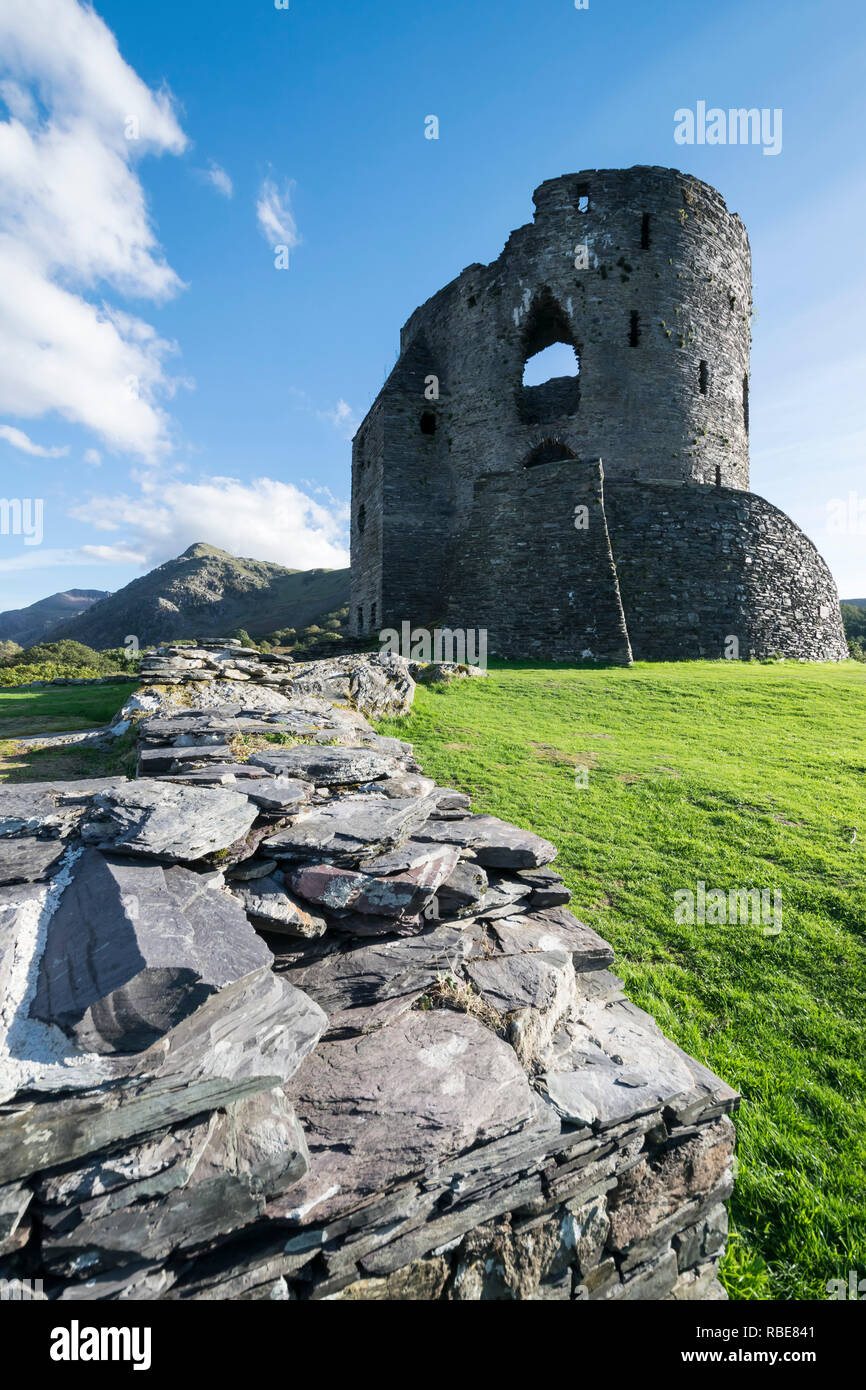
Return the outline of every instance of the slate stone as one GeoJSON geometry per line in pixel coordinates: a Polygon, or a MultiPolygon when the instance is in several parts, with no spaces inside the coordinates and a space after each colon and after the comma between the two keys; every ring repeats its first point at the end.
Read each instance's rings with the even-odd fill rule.
{"type": "Polygon", "coordinates": [[[435,783],[432,779],[416,773],[408,772],[379,780],[362,783],[357,790],[370,794],[395,798],[422,797],[430,795],[435,789],[435,783]]]}
{"type": "Polygon", "coordinates": [[[310,799],[313,789],[311,784],[298,779],[286,777],[266,777],[259,781],[255,781],[250,784],[240,784],[239,787],[253,804],[264,811],[275,813],[281,816],[293,814],[310,799]]]}
{"type": "Polygon", "coordinates": [[[138,777],[149,778],[169,774],[181,773],[189,769],[195,770],[213,764],[231,762],[233,755],[231,747],[226,744],[208,744],[204,745],[150,748],[144,747],[140,749],[138,760],[138,777]]]}
{"type": "Polygon", "coordinates": [[[542,1083],[551,1100],[564,1119],[573,1124],[597,1124],[606,1127],[672,1104],[675,1099],[693,1091],[693,1076],[663,1036],[641,1028],[622,1009],[621,1004],[615,1003],[584,1010],[581,1021],[568,1027],[568,1042],[555,1061],[556,1070],[545,1073],[542,1083]]]}
{"type": "Polygon", "coordinates": [[[572,895],[559,874],[549,868],[516,871],[515,877],[518,881],[528,886],[531,890],[529,905],[531,909],[538,910],[567,905],[572,895]]]}
{"type": "Polygon", "coordinates": [[[444,925],[415,936],[375,941],[354,946],[342,945],[307,963],[300,963],[289,971],[288,978],[311,997],[330,1015],[354,1008],[361,1008],[410,994],[419,997],[441,975],[454,974],[479,945],[480,933],[444,925]]]}
{"type": "Polygon", "coordinates": [[[289,1078],[319,1039],[327,1023],[326,1016],[308,996],[268,970],[248,975],[214,994],[144,1053],[99,1058],[95,1061],[71,1059],[60,1078],[35,1059],[29,1090],[40,1099],[35,1105],[32,1096],[20,1105],[6,1105],[0,1116],[0,1183],[14,1181],[117,1145],[274,1086],[289,1078]]]}
{"type": "Polygon", "coordinates": [[[488,960],[473,960],[464,967],[465,973],[475,986],[484,1001],[509,1020],[508,1038],[525,1068],[532,1068],[543,1059],[555,1032],[575,1002],[575,973],[569,956],[564,950],[522,955],[496,956],[488,960]]]}
{"type": "Polygon", "coordinates": [[[512,1049],[474,1019],[451,1011],[413,1012],[384,1031],[344,1041],[324,1042],[306,1061],[286,1089],[304,1127],[311,1153],[311,1171],[286,1197],[270,1205],[269,1212],[298,1225],[347,1212],[412,1175],[433,1170],[438,1163],[466,1149],[524,1128],[535,1114],[532,1092],[512,1049]]]}
{"type": "Polygon", "coordinates": [[[478,908],[488,890],[488,877],[481,865],[461,859],[439,889],[437,895],[440,907],[440,911],[443,916],[456,916],[467,915],[478,908]]]}
{"type": "Polygon", "coordinates": [[[287,888],[284,875],[278,871],[273,874],[243,882],[231,882],[230,889],[250,917],[268,931],[306,938],[314,938],[322,936],[328,928],[325,918],[310,911],[307,904],[298,900],[287,888]]]}
{"type": "Polygon", "coordinates": [[[65,782],[61,781],[40,783],[14,784],[0,783],[0,836],[36,835],[40,837],[51,838],[71,834],[84,813],[92,796],[97,793],[130,785],[124,777],[114,777],[65,782]]]}
{"type": "Polygon", "coordinates": [[[404,873],[437,862],[441,847],[434,843],[409,840],[397,848],[359,861],[358,868],[362,873],[379,876],[404,873]]]}
{"type": "Polygon", "coordinates": [[[336,911],[347,910],[365,915],[376,915],[390,920],[421,914],[443,880],[453,869],[457,861],[458,850],[446,846],[429,856],[420,864],[403,872],[386,876],[375,876],[330,865],[309,866],[296,871],[292,876],[292,887],[301,897],[336,911]]]}
{"type": "Polygon", "coordinates": [[[43,839],[32,836],[0,838],[0,886],[31,882],[46,881],[56,872],[65,851],[65,845],[57,840],[43,839]]]}
{"type": "Polygon", "coordinates": [[[466,816],[458,821],[430,820],[417,837],[455,845],[474,850],[477,861],[485,867],[521,869],[546,864],[556,856],[557,851],[554,845],[538,836],[508,824],[492,816],[466,816]]]}
{"type": "Polygon", "coordinates": [[[275,775],[298,778],[319,785],[335,786],[350,785],[393,776],[401,771],[399,761],[363,747],[322,747],[304,745],[291,748],[277,748],[252,754],[250,762],[275,775]]]}
{"type": "Polygon", "coordinates": [[[228,848],[246,836],[259,812],[243,794],[223,788],[203,788],[150,781],[137,781],[97,794],[81,833],[85,842],[125,853],[177,862],[189,862],[228,848]]]}
{"type": "Polygon", "coordinates": [[[570,953],[575,970],[582,973],[605,969],[615,960],[612,948],[590,928],[581,923],[568,910],[559,907],[490,923],[490,929],[501,951],[508,954],[563,949],[570,953]]]}
{"type": "Polygon", "coordinates": [[[199,1142],[178,1160],[155,1175],[138,1176],[138,1151],[135,1147],[125,1155],[130,1180],[73,1206],[44,1209],[42,1247],[45,1263],[51,1272],[66,1279],[85,1268],[91,1274],[132,1262],[164,1260],[173,1253],[205,1245],[226,1232],[240,1230],[261,1215],[268,1197],[284,1191],[308,1171],[309,1157],[303,1132],[281,1089],[238,1101],[191,1131],[199,1142]]]}
{"type": "Polygon", "coordinates": [[[99,1053],[142,1051],[200,1006],[209,994],[270,965],[270,953],[247,922],[241,907],[232,897],[203,885],[199,876],[186,869],[146,865],[106,857],[90,849],[74,864],[72,879],[50,921],[30,1016],[57,1026],[78,1040],[84,1050],[99,1053]]]}
{"type": "Polygon", "coordinates": [[[428,799],[391,800],[360,797],[356,799],[343,798],[314,810],[302,811],[292,826],[262,841],[262,852],[277,859],[304,860],[318,858],[325,862],[351,864],[395,848],[410,838],[418,838],[418,833],[429,817],[434,804],[428,799]]]}
{"type": "Polygon", "coordinates": [[[158,774],[158,780],[170,781],[185,785],[200,786],[225,786],[238,788],[247,793],[250,784],[274,781],[264,769],[237,762],[223,762],[187,771],[164,774],[158,774]]]}

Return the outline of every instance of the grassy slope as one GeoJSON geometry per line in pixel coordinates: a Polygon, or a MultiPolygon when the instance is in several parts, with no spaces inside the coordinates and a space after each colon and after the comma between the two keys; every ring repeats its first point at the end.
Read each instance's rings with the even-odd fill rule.
{"type": "Polygon", "coordinates": [[[59,748],[21,753],[15,741],[27,735],[62,733],[101,727],[110,721],[135,687],[127,682],[114,685],[49,688],[29,691],[0,690],[0,783],[62,779],[66,780],[111,775],[132,775],[135,763],[132,734],[116,740],[109,749],[81,748],[59,748]]]}
{"type": "Polygon", "coordinates": [[[866,1265],[865,1127],[863,1069],[866,798],[866,667],[697,663],[594,670],[509,663],[491,671],[488,681],[466,681],[445,691],[419,689],[411,717],[379,726],[411,739],[428,774],[472,793],[476,810],[490,811],[549,837],[560,847],[558,864],[574,893],[573,910],[613,944],[632,999],[652,1013],[669,1035],[743,1093],[738,1120],[739,1169],[725,1279],[733,1298],[826,1298],[825,1281],[866,1265]],[[700,880],[712,887],[781,889],[784,930],[771,938],[753,926],[675,925],[673,893],[700,880]],[[590,767],[588,788],[575,788],[575,764],[590,767]]]}

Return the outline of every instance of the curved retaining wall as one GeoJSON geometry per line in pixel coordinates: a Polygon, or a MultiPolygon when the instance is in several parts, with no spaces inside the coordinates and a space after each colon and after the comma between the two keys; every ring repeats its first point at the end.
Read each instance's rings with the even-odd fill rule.
{"type": "Polygon", "coordinates": [[[784,513],[756,494],[731,489],[660,482],[635,483],[616,481],[605,484],[605,512],[633,654],[636,661],[724,657],[730,637],[736,637],[741,658],[779,655],[810,660],[845,660],[848,656],[835,581],[810,539],[784,513]]]}

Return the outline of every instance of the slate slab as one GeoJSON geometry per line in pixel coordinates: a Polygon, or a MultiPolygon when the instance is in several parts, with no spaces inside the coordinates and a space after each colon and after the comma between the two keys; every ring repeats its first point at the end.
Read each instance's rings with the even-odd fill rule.
{"type": "Polygon", "coordinates": [[[532,833],[506,823],[493,816],[471,815],[455,821],[430,820],[416,838],[433,840],[473,850],[477,861],[485,867],[519,869],[534,867],[546,864],[556,857],[557,849],[552,843],[532,833]]]}
{"type": "Polygon", "coordinates": [[[268,970],[251,974],[208,997],[202,1006],[143,1053],[70,1061],[60,1077],[34,1057],[28,1098],[19,1104],[8,1103],[0,1114],[0,1183],[10,1182],[161,1129],[277,1085],[289,1078],[319,1039],[328,1021],[322,1011],[308,996],[268,970]]]}
{"type": "Polygon", "coordinates": [[[152,781],[136,781],[99,793],[94,797],[89,815],[81,830],[83,840],[89,844],[116,851],[175,862],[191,862],[229,847],[246,836],[259,812],[245,795],[223,788],[204,788],[152,781]]]}
{"type": "Polygon", "coordinates": [[[74,864],[71,878],[50,921],[30,1016],[56,1026],[77,1039],[86,1052],[141,1052],[226,985],[269,967],[272,958],[233,897],[205,885],[199,876],[187,869],[129,862],[89,850],[74,864]]]}
{"type": "Polygon", "coordinates": [[[335,786],[348,785],[394,776],[402,770],[397,759],[363,747],[324,747],[312,745],[303,745],[291,748],[277,748],[254,753],[249,761],[275,775],[298,778],[319,785],[335,786]]]}
{"type": "Polygon", "coordinates": [[[345,1213],[412,1176],[433,1170],[438,1163],[476,1145],[524,1128],[536,1115],[532,1091],[512,1049],[474,1019],[451,1011],[412,1012],[384,1031],[342,1041],[324,1042],[305,1062],[287,1088],[306,1132],[311,1154],[311,1172],[284,1197],[268,1207],[269,1214],[299,1225],[345,1213]]]}
{"type": "Polygon", "coordinates": [[[58,840],[42,839],[32,836],[4,837],[0,840],[0,886],[48,880],[58,868],[64,853],[64,844],[58,840]]]}
{"type": "Polygon", "coordinates": [[[311,911],[308,904],[301,901],[288,890],[284,874],[278,870],[274,873],[242,882],[230,882],[230,889],[253,921],[271,932],[306,938],[322,937],[327,929],[327,922],[324,917],[311,911]]]}
{"type": "Polygon", "coordinates": [[[0,784],[0,836],[37,835],[41,837],[54,838],[72,833],[85,811],[92,796],[98,793],[129,785],[125,777],[89,779],[77,781],[16,784],[0,784]]]}
{"type": "Polygon", "coordinates": [[[360,797],[356,799],[342,798],[318,809],[302,812],[290,827],[266,838],[262,843],[261,852],[277,859],[304,860],[319,858],[325,862],[350,865],[396,848],[408,838],[418,838],[418,833],[434,808],[431,799],[380,799],[360,797]]]}

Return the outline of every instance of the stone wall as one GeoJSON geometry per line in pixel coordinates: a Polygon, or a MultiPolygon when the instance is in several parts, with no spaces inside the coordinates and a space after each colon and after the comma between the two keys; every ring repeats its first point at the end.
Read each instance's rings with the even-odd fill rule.
{"type": "Polygon", "coordinates": [[[612,482],[605,486],[605,510],[633,654],[636,660],[722,658],[729,638],[736,636],[740,658],[780,655],[809,660],[845,660],[848,655],[835,581],[813,544],[786,515],[756,494],[724,488],[654,482],[612,482]]]}
{"type": "Polygon", "coordinates": [[[559,660],[578,657],[628,664],[631,654],[605,519],[601,464],[568,460],[523,470],[518,476],[491,475],[477,481],[472,512],[452,577],[452,605],[447,613],[450,627],[487,629],[490,651],[499,656],[559,660]]]}
{"type": "Polygon", "coordinates": [[[609,945],[568,909],[569,891],[551,865],[556,847],[532,832],[471,811],[468,797],[425,778],[408,743],[376,734],[350,694],[400,708],[415,688],[401,659],[368,658],[369,676],[329,664],[274,687],[251,678],[252,654],[205,645],[160,653],[159,710],[139,721],[139,777],[0,787],[0,1279],[41,1281],[40,1296],[51,1300],[248,1299],[717,1299],[731,1183],[736,1092],[665,1038],[651,1018],[626,1000],[609,945]],[[301,681],[342,694],[345,704],[298,690],[301,681]],[[243,693],[233,704],[212,702],[222,683],[243,693]]]}

